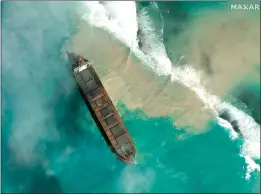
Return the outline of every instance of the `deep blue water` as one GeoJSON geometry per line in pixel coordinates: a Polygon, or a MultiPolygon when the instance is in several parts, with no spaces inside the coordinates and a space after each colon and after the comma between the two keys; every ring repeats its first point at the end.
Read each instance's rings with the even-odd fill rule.
{"type": "Polygon", "coordinates": [[[130,111],[121,101],[116,104],[123,116],[123,120],[133,138],[137,151],[137,164],[128,166],[118,161],[108,148],[92,119],[79,94],[67,64],[61,52],[64,41],[72,35],[74,20],[73,4],[52,7],[61,13],[60,21],[47,11],[52,8],[46,3],[5,3],[3,11],[2,30],[3,51],[2,56],[2,152],[2,186],[3,192],[87,192],[195,192],[199,193],[208,192],[235,192],[250,193],[259,179],[259,173],[253,173],[250,180],[245,180],[246,164],[243,158],[239,156],[242,140],[231,140],[227,131],[214,122],[209,122],[209,130],[203,134],[193,135],[181,130],[176,130],[171,119],[166,117],[151,118],[145,115],[142,110],[130,111]],[[50,169],[55,173],[49,176],[46,169],[50,169]],[[63,17],[67,17],[67,22],[61,22],[63,17]],[[34,162],[22,162],[28,159],[34,162]]]}

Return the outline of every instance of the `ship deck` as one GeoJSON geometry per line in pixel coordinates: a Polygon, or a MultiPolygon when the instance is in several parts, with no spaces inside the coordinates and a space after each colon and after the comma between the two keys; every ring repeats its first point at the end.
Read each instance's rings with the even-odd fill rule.
{"type": "Polygon", "coordinates": [[[117,111],[104,87],[94,69],[90,63],[86,60],[76,68],[74,70],[74,74],[81,91],[86,103],[92,114],[97,125],[101,131],[106,141],[110,146],[117,156],[123,161],[128,163],[132,161],[135,155],[135,150],[133,142],[117,111]]]}

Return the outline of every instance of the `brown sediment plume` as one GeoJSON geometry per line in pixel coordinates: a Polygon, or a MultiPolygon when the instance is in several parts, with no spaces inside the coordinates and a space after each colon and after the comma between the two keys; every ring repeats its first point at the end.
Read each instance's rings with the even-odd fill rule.
{"type": "Polygon", "coordinates": [[[126,104],[129,109],[141,108],[148,116],[169,116],[175,120],[175,126],[179,128],[188,127],[187,130],[192,130],[191,125],[193,128],[193,132],[199,132],[206,129],[207,122],[212,115],[204,109],[204,105],[195,93],[189,89],[178,83],[172,83],[167,76],[158,76],[154,73],[145,69],[143,66],[142,61],[136,58],[132,52],[110,34],[104,30],[93,27],[83,20],[78,27],[78,32],[71,39],[69,43],[65,46],[64,50],[72,51],[94,61],[94,67],[101,79],[110,96],[115,104],[119,100],[126,104]]]}
{"type": "MultiPolygon", "coordinates": [[[[204,131],[210,118],[212,118],[212,114],[204,108],[204,104],[194,92],[180,84],[170,82],[168,77],[158,76],[153,73],[146,70],[142,67],[142,62],[136,58],[132,52],[110,34],[104,30],[89,26],[84,20],[79,25],[79,32],[71,39],[70,43],[66,48],[95,61],[95,68],[114,102],[121,101],[126,104],[129,109],[141,108],[149,116],[169,116],[175,119],[174,125],[179,128],[193,126],[193,132],[199,132],[204,131]]],[[[189,24],[186,29],[179,37],[178,41],[181,45],[178,52],[184,54],[189,65],[198,70],[204,71],[202,79],[207,82],[208,88],[216,95],[221,95],[232,89],[235,86],[246,76],[250,75],[253,80],[259,79],[260,60],[259,50],[260,52],[260,19],[256,15],[243,12],[228,12],[224,11],[211,11],[202,13],[200,17],[189,24]]],[[[169,37],[168,48],[175,44],[176,39],[169,37]]],[[[192,128],[187,128],[187,130],[192,130],[192,128]]]]}
{"type": "MultiPolygon", "coordinates": [[[[193,67],[204,72],[204,79],[208,81],[208,86],[215,95],[221,95],[229,91],[239,84],[244,79],[248,76],[254,81],[260,81],[260,11],[233,11],[225,9],[226,10],[205,11],[200,13],[200,16],[188,25],[178,41],[180,44],[180,51],[179,52],[186,56],[186,61],[193,67]]],[[[171,51],[171,45],[175,45],[175,40],[170,37],[168,43],[168,47],[171,51]]],[[[175,48],[170,52],[175,52],[175,48]]]]}

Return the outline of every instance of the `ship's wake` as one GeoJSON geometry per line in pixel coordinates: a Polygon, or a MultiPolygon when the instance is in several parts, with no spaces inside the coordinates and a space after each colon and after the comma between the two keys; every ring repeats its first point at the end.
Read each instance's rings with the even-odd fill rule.
{"type": "Polygon", "coordinates": [[[224,126],[230,131],[232,140],[239,137],[232,127],[237,122],[238,127],[244,138],[244,144],[241,151],[242,156],[245,157],[246,163],[249,164],[247,178],[249,178],[250,171],[256,170],[260,171],[260,166],[253,161],[253,159],[260,159],[260,126],[255,122],[253,118],[249,116],[231,104],[222,100],[217,96],[211,94],[201,77],[201,73],[195,69],[189,64],[185,64],[182,66],[173,65],[167,56],[163,41],[163,18],[160,13],[156,3],[150,3],[147,7],[138,9],[136,7],[134,2],[107,2],[103,4],[96,2],[86,2],[85,5],[87,10],[82,16],[92,25],[96,27],[101,27],[119,39],[127,45],[136,56],[144,62],[143,64],[150,68],[155,74],[160,75],[170,76],[172,82],[177,82],[193,91],[201,100],[205,104],[205,108],[209,110],[215,116],[220,125],[224,126]],[[235,123],[231,123],[220,116],[223,111],[226,111],[235,123]],[[156,16],[157,20],[155,23],[151,16],[151,15],[156,16]]]}

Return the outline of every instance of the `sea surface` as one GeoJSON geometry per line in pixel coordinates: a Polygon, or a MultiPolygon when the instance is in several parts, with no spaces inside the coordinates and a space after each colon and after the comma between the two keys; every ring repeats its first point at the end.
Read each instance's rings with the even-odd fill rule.
{"type": "Polygon", "coordinates": [[[3,193],[81,193],[114,192],[151,193],[155,192],[228,193],[260,193],[260,25],[260,11],[231,11],[229,3],[221,2],[79,2],[6,2],[1,2],[2,30],[2,64],[1,77],[2,101],[1,168],[2,172],[1,187],[3,193]],[[118,160],[109,149],[94,122],[78,91],[65,54],[66,50],[73,51],[93,60],[97,71],[107,89],[134,141],[137,153],[134,164],[127,165],[118,160]],[[240,130],[244,138],[235,133],[235,128],[240,130]]]}

